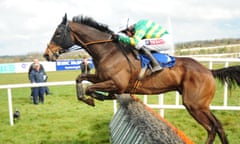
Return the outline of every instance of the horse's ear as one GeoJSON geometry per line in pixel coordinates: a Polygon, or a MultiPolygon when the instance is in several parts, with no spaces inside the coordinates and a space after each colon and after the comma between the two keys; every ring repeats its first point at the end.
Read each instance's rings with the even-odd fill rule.
{"type": "Polygon", "coordinates": [[[61,23],[61,24],[66,25],[67,23],[67,14],[65,12],[65,14],[61,23]]]}

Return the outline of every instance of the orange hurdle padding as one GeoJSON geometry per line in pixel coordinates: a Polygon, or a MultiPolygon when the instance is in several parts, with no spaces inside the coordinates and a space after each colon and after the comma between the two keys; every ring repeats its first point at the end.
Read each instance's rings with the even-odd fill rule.
{"type": "Polygon", "coordinates": [[[149,111],[151,113],[157,118],[166,123],[177,135],[181,138],[184,143],[189,144],[194,144],[194,142],[187,137],[184,132],[178,129],[169,122],[154,111],[152,110],[154,109],[152,109],[146,105],[138,98],[134,95],[132,94],[131,96],[133,97],[134,101],[139,102],[144,105],[145,109],[149,111]]]}

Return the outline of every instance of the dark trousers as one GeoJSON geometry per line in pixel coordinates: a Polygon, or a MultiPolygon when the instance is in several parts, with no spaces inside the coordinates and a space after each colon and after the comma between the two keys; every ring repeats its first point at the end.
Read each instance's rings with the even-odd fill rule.
{"type": "Polygon", "coordinates": [[[48,87],[45,87],[45,94],[48,95],[50,94],[49,89],[48,87]]]}
{"type": "MultiPolygon", "coordinates": [[[[44,91],[47,96],[48,94],[49,96],[50,92],[48,87],[45,87],[45,91],[44,91]]],[[[33,88],[31,88],[31,96],[33,96],[33,88]]]]}
{"type": "Polygon", "coordinates": [[[45,87],[35,87],[33,88],[32,89],[33,99],[33,103],[36,104],[38,104],[40,101],[40,103],[44,103],[44,97],[45,87]]]}

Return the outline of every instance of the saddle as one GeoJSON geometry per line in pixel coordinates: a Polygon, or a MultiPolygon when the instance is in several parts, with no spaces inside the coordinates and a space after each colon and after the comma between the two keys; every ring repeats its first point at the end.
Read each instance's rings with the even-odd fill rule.
{"type": "MultiPolygon", "coordinates": [[[[170,68],[174,66],[176,61],[175,58],[176,57],[170,56],[167,54],[161,53],[154,51],[152,51],[153,56],[156,58],[161,67],[165,68],[167,68],[165,67],[170,68]]],[[[142,53],[140,52],[142,51],[134,50],[133,49],[133,53],[136,59],[141,61],[141,66],[142,68],[146,67],[150,69],[151,69],[151,61],[147,56],[142,53]]]]}

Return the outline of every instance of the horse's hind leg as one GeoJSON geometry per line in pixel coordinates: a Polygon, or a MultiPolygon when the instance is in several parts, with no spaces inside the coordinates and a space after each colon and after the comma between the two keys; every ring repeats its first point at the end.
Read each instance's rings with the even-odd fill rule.
{"type": "Polygon", "coordinates": [[[218,134],[220,138],[222,143],[224,144],[228,144],[229,143],[227,139],[227,137],[222,126],[221,122],[210,112],[211,117],[210,115],[210,117],[214,119],[211,120],[214,121],[216,127],[215,127],[218,134]]]}
{"type": "Polygon", "coordinates": [[[217,132],[223,144],[228,144],[228,141],[225,134],[222,126],[218,119],[213,115],[209,108],[210,103],[214,94],[214,92],[209,91],[201,92],[197,91],[199,90],[195,90],[198,92],[189,92],[189,90],[188,88],[187,92],[183,93],[183,103],[186,108],[191,115],[196,120],[206,129],[208,133],[208,137],[206,143],[208,144],[212,144],[215,138],[217,132]]]}
{"type": "Polygon", "coordinates": [[[217,119],[211,112],[210,110],[205,110],[197,109],[191,106],[187,106],[185,103],[185,105],[190,114],[206,129],[208,133],[208,137],[206,143],[207,144],[212,144],[215,138],[217,132],[223,144],[228,144],[228,142],[225,134],[221,124],[217,119]]]}

